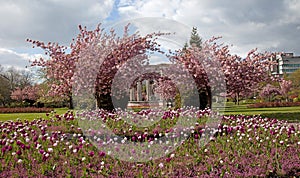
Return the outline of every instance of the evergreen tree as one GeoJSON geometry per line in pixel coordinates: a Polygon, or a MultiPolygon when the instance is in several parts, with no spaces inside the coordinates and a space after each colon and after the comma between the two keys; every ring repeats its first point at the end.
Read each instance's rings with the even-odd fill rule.
{"type": "Polygon", "coordinates": [[[188,48],[188,44],[187,41],[184,45],[183,50],[186,50],[188,48]]]}
{"type": "Polygon", "coordinates": [[[191,46],[195,46],[201,49],[202,47],[201,48],[202,42],[202,40],[197,31],[197,28],[195,27],[194,26],[191,33],[191,37],[189,42],[191,46]]]}

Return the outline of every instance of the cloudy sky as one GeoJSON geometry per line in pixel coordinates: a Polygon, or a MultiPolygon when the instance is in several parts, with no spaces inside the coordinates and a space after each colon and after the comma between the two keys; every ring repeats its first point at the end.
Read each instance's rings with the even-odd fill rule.
{"type": "MultiPolygon", "coordinates": [[[[37,49],[32,49],[30,44],[26,42],[26,38],[48,42],[56,42],[67,45],[71,42],[72,38],[76,37],[79,23],[91,29],[95,28],[96,24],[102,23],[104,27],[123,20],[145,17],[156,17],[169,19],[184,24],[189,27],[197,27],[199,33],[203,39],[208,39],[213,36],[223,36],[222,40],[225,44],[232,45],[231,49],[233,53],[243,56],[253,48],[257,48],[261,51],[284,52],[292,52],[300,56],[300,0],[233,0],[229,1],[217,0],[150,0],[146,1],[136,0],[39,0],[0,0],[0,64],[3,66],[13,66],[22,68],[28,65],[28,60],[37,58],[41,55],[42,51],[37,49]]],[[[157,22],[153,21],[153,25],[157,22]]]]}

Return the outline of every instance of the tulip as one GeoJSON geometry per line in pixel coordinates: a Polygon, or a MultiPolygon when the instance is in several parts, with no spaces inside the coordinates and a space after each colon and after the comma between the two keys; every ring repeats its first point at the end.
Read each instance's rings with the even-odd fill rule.
{"type": "Polygon", "coordinates": [[[4,147],[3,146],[1,150],[3,154],[4,153],[5,153],[7,149],[5,146],[4,147]]]}
{"type": "Polygon", "coordinates": [[[93,157],[94,156],[94,152],[92,151],[90,151],[89,154],[89,156],[93,157]]]}
{"type": "Polygon", "coordinates": [[[279,143],[282,144],[285,142],[281,140],[280,141],[279,143]]]}
{"type": "Polygon", "coordinates": [[[17,140],[17,145],[21,145],[23,143],[19,140],[17,140]]]}
{"type": "Polygon", "coordinates": [[[10,144],[8,147],[8,151],[11,151],[12,150],[12,146],[10,144]]]}
{"type": "Polygon", "coordinates": [[[19,150],[15,153],[18,155],[21,155],[22,154],[21,150],[19,150]]]}
{"type": "Polygon", "coordinates": [[[51,152],[49,153],[53,152],[53,148],[48,148],[48,152],[51,152]]]}
{"type": "Polygon", "coordinates": [[[36,142],[38,139],[39,138],[35,135],[33,138],[33,142],[36,142]]]}
{"type": "Polygon", "coordinates": [[[103,151],[99,152],[99,156],[102,157],[103,157],[105,156],[105,152],[101,152],[103,151]]]}

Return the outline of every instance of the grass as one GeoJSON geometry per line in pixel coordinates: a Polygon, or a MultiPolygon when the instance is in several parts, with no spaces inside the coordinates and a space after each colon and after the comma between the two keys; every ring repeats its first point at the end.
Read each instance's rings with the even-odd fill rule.
{"type": "Polygon", "coordinates": [[[238,105],[234,105],[234,103],[226,103],[225,112],[224,114],[227,115],[236,115],[240,114],[247,115],[260,115],[264,117],[273,118],[275,118],[281,120],[287,120],[290,122],[300,122],[300,106],[287,107],[283,107],[263,108],[247,108],[247,105],[245,104],[238,105]]]}
{"type": "MultiPolygon", "coordinates": [[[[237,115],[241,114],[244,115],[260,115],[264,117],[273,118],[275,118],[281,120],[287,120],[290,122],[300,122],[300,106],[286,107],[263,108],[247,108],[247,104],[243,104],[237,105],[231,102],[227,102],[229,103],[226,103],[225,111],[224,115],[237,115]]],[[[11,113],[9,114],[0,114],[0,121],[12,120],[16,120],[18,118],[22,120],[26,119],[28,120],[32,120],[38,118],[45,117],[45,113],[11,113]]],[[[68,109],[66,108],[56,108],[55,111],[57,114],[61,114],[65,113],[68,109]]]]}
{"type": "MultiPolygon", "coordinates": [[[[45,118],[46,114],[47,113],[8,113],[6,114],[0,114],[0,121],[15,120],[19,119],[23,120],[27,119],[25,120],[32,120],[38,118],[45,118]]],[[[62,114],[66,112],[69,109],[67,108],[56,108],[54,111],[58,114],[62,114]]]]}

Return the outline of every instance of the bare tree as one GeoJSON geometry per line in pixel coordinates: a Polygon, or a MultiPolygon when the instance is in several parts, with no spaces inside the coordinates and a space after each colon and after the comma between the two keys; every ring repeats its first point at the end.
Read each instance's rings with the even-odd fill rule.
{"type": "Polygon", "coordinates": [[[5,74],[4,76],[4,69],[0,64],[0,103],[1,103],[0,105],[4,106],[9,103],[11,99],[10,98],[10,84],[9,80],[5,74]]]}
{"type": "Polygon", "coordinates": [[[31,73],[29,71],[23,70],[18,70],[13,67],[9,67],[4,74],[7,79],[8,79],[10,83],[10,87],[12,90],[16,88],[16,87],[23,88],[32,84],[33,83],[32,78],[33,77],[31,73]]]}
{"type": "Polygon", "coordinates": [[[33,75],[29,71],[23,70],[18,70],[13,67],[6,69],[0,65],[0,102],[2,106],[6,106],[8,104],[12,101],[10,97],[12,91],[16,89],[16,87],[22,88],[22,89],[28,86],[32,85],[33,81],[32,80],[33,75]]]}

